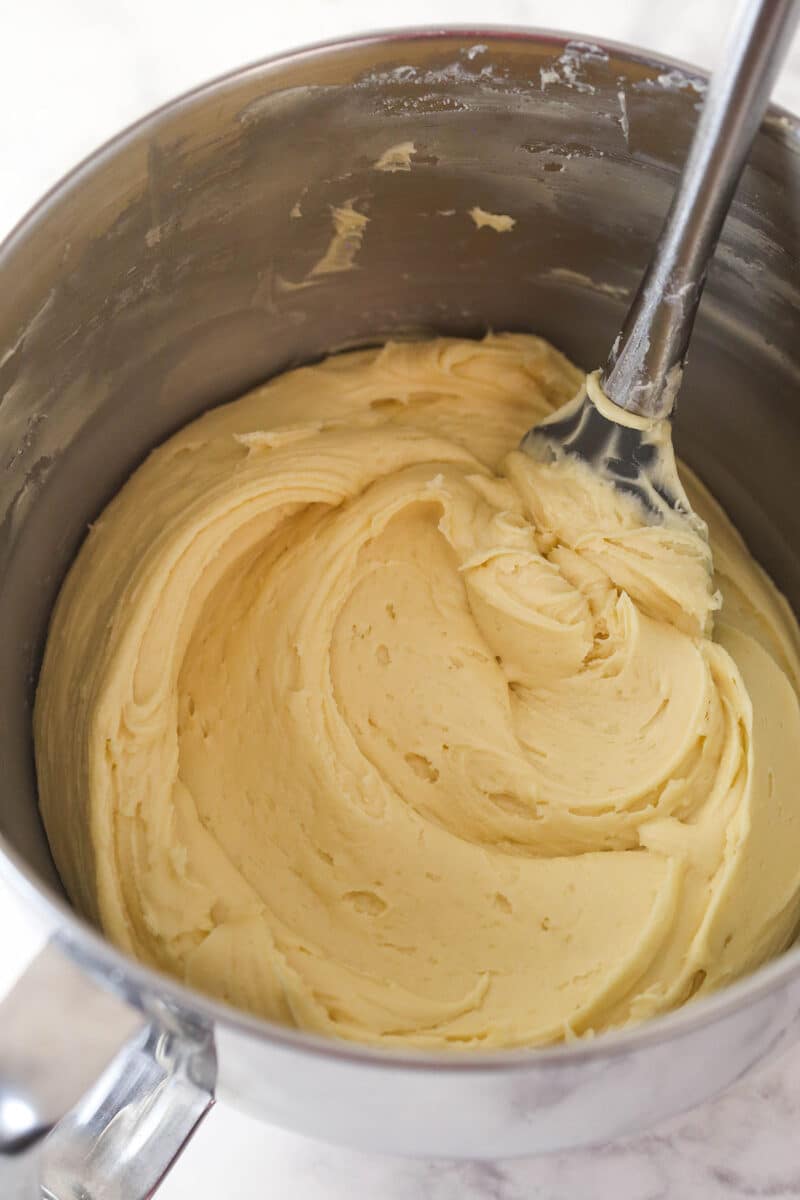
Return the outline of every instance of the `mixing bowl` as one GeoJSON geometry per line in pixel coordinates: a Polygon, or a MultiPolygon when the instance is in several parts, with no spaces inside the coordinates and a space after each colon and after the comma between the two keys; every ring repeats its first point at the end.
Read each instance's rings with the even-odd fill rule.
{"type": "MultiPolygon", "coordinates": [[[[203,410],[286,368],[340,348],[430,332],[476,336],[488,329],[537,331],[589,368],[602,362],[652,245],[683,159],[705,80],[692,71],[635,50],[522,31],[435,30],[371,36],[305,50],[247,68],[171,103],[106,146],[61,183],[15,231],[0,252],[0,728],[0,876],[39,930],[39,951],[2,964],[7,991],[0,1007],[0,1176],[4,1198],[34,1196],[40,1177],[54,1196],[132,1200],[147,1196],[216,1096],[306,1134],[380,1151],[470,1157],[531,1153],[629,1134],[710,1096],[800,1033],[800,949],[717,995],[641,1027],[553,1048],[467,1056],[391,1053],[321,1039],[243,1015],[124,957],[70,910],[54,870],[38,813],[31,741],[31,705],[49,614],[62,578],[91,520],[151,447],[203,410]],[[338,270],[312,272],[332,240],[332,210],[349,202],[369,219],[363,239],[347,242],[338,270]],[[476,227],[470,208],[513,217],[513,230],[476,227]],[[387,149],[413,143],[390,158],[400,170],[375,167],[387,149]]],[[[755,552],[795,605],[800,606],[799,416],[797,343],[800,126],[775,108],[764,122],[723,236],[700,313],[677,423],[678,450],[723,502],[755,552]]]]}

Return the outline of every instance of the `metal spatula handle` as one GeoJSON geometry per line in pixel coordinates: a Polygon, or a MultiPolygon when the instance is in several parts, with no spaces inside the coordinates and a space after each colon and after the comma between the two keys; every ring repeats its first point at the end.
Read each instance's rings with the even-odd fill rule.
{"type": "Polygon", "coordinates": [[[607,363],[601,382],[608,397],[621,407],[640,416],[658,418],[669,416],[674,404],[709,263],[756,132],[765,113],[777,74],[786,56],[800,13],[800,0],[745,0],[738,11],[719,67],[712,78],[690,151],[656,248],[607,363]]]}

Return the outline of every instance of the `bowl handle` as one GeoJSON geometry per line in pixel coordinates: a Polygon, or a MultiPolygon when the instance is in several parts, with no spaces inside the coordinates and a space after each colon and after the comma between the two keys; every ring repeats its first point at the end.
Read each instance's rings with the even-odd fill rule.
{"type": "MultiPolygon", "coordinates": [[[[98,984],[68,956],[56,933],[30,958],[9,989],[0,987],[0,1196],[5,1200],[146,1200],[158,1185],[213,1102],[216,1065],[212,1032],[190,1024],[166,1007],[144,1014],[98,984]]],[[[4,945],[2,974],[7,982],[10,965],[4,945]]]]}

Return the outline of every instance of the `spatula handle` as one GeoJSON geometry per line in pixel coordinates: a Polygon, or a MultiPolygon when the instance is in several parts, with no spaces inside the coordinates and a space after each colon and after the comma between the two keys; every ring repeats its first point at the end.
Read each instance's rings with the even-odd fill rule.
{"type": "Polygon", "coordinates": [[[710,261],[755,135],[762,121],[778,73],[787,54],[800,12],[800,0],[745,0],[738,9],[720,65],[711,80],[689,153],[655,250],[609,358],[602,379],[604,391],[619,406],[638,415],[653,418],[667,417],[673,408],[687,354],[692,329],[710,261]]]}

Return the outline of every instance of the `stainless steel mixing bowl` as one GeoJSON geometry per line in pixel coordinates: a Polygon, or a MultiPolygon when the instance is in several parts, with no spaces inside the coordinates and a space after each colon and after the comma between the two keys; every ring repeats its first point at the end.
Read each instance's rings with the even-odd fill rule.
{"type": "MultiPolygon", "coordinates": [[[[39,1172],[57,1197],[139,1198],[147,1194],[216,1095],[306,1134],[382,1150],[424,1155],[498,1156],[528,1153],[629,1134],[709,1096],[800,1032],[800,949],[725,991],[639,1028],[549,1049],[472,1056],[383,1053],[279,1028],[213,1002],[123,957],[69,910],[52,865],[37,809],[30,723],[38,663],[55,594],[88,524],[149,448],[204,409],[285,368],[341,347],[427,331],[477,335],[488,328],[538,330],[587,367],[601,362],[650,250],[684,154],[704,81],[686,69],[619,46],[600,47],[545,34],[484,30],[390,34],[310,49],[248,68],[170,104],[102,149],[55,189],[8,239],[0,254],[0,733],[2,768],[0,876],[38,923],[44,948],[22,968],[0,1007],[0,1176],[4,1198],[30,1195],[39,1172]],[[370,220],[353,270],[307,277],[331,238],[331,207],[349,200],[370,220]],[[389,146],[409,141],[417,148],[410,171],[380,172],[373,165],[389,146]],[[466,211],[475,205],[517,219],[511,234],[476,228],[466,211]],[[106,1063],[100,1082],[74,1107],[106,1063]]],[[[760,133],[714,264],[698,323],[677,426],[678,449],[719,496],[765,566],[796,605],[800,605],[799,413],[797,344],[800,129],[795,120],[773,109],[760,133]]]]}

